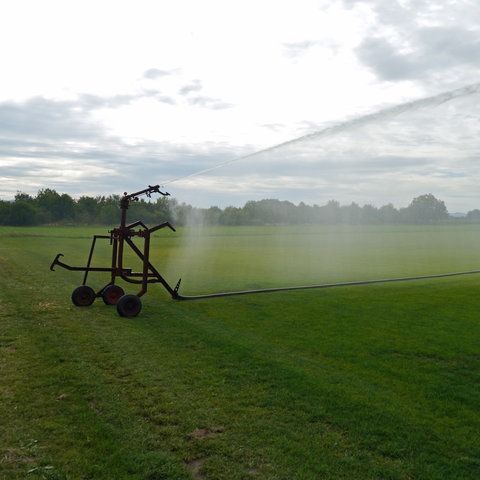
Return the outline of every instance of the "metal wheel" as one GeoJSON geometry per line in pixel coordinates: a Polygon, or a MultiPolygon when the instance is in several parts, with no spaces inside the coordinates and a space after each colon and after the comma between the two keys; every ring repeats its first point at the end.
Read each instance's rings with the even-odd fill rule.
{"type": "Polygon", "coordinates": [[[76,288],[72,293],[71,297],[74,304],[81,307],[90,306],[94,301],[96,297],[96,293],[90,286],[83,285],[76,288]]]}
{"type": "Polygon", "coordinates": [[[117,310],[120,316],[127,317],[133,317],[137,316],[140,311],[141,311],[142,305],[140,298],[136,295],[128,294],[121,297],[116,304],[117,310]]]}
{"type": "Polygon", "coordinates": [[[110,284],[104,289],[102,293],[102,299],[106,305],[113,305],[117,304],[118,300],[125,294],[124,290],[119,286],[114,284],[110,284]]]}

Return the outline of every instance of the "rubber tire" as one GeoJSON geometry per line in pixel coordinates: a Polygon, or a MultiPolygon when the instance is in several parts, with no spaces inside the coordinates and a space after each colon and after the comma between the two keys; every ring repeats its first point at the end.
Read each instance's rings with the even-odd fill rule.
{"type": "Polygon", "coordinates": [[[120,298],[116,304],[117,310],[120,316],[125,317],[134,317],[138,315],[141,311],[142,305],[140,298],[136,295],[130,294],[126,294],[120,298]]]}
{"type": "Polygon", "coordinates": [[[74,305],[81,307],[86,307],[91,305],[94,301],[96,297],[96,293],[90,286],[83,285],[76,288],[72,293],[71,298],[74,305]]]}
{"type": "Polygon", "coordinates": [[[106,305],[116,305],[120,298],[125,295],[124,289],[115,284],[111,284],[106,287],[102,292],[102,299],[106,305]]]}

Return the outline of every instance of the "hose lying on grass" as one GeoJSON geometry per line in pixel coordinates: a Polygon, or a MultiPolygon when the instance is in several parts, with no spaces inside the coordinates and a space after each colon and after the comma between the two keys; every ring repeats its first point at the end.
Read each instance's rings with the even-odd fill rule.
{"type": "Polygon", "coordinates": [[[189,296],[177,294],[173,298],[180,300],[192,300],[206,298],[210,298],[241,295],[276,292],[281,291],[303,290],[310,289],[316,289],[338,287],[363,285],[394,282],[409,281],[427,279],[446,277],[465,275],[476,274],[480,273],[480,270],[468,271],[437,274],[383,279],[356,281],[345,282],[325,284],[300,286],[280,287],[257,289],[239,291],[223,292],[189,296]]]}

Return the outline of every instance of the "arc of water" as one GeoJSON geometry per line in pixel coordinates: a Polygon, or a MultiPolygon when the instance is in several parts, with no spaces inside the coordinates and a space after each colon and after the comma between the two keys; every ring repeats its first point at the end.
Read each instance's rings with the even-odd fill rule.
{"type": "Polygon", "coordinates": [[[457,89],[390,107],[343,122],[278,144],[243,156],[237,157],[204,169],[182,176],[171,179],[161,185],[166,185],[188,178],[201,175],[226,166],[233,163],[298,143],[330,135],[380,120],[385,120],[406,112],[418,110],[426,107],[439,105],[458,98],[480,93],[480,82],[457,89]]]}

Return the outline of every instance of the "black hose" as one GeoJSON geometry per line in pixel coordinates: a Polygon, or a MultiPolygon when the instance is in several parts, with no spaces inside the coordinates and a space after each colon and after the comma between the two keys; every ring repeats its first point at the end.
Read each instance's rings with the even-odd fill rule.
{"type": "Polygon", "coordinates": [[[476,274],[480,273],[480,270],[448,273],[428,275],[383,279],[356,281],[325,284],[301,286],[279,287],[239,291],[223,292],[189,296],[177,294],[172,298],[179,300],[191,300],[233,296],[275,292],[284,291],[315,289],[338,287],[352,286],[405,281],[428,279],[446,277],[465,275],[476,274]]]}

